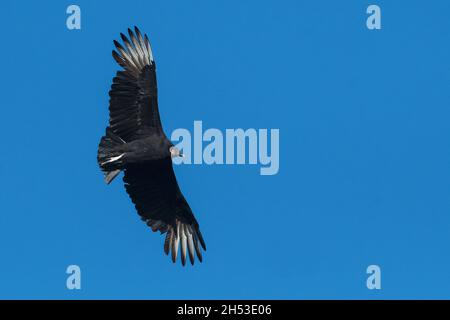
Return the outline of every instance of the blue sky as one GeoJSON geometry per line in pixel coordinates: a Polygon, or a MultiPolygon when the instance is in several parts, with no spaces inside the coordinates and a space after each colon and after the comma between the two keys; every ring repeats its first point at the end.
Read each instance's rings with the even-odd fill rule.
{"type": "Polygon", "coordinates": [[[72,2],[3,1],[0,6],[2,13],[2,109],[0,178],[0,298],[58,298],[63,299],[100,298],[177,299],[210,298],[362,299],[397,298],[448,298],[450,294],[450,85],[450,2],[446,1],[130,1],[74,1],[82,10],[82,30],[69,31],[66,27],[66,9],[72,2]],[[117,67],[111,56],[112,41],[134,24],[149,35],[158,67],[159,101],[163,126],[168,133],[177,128],[192,128],[194,120],[202,120],[204,128],[280,128],[280,170],[276,176],[260,176],[257,165],[229,166],[188,165],[175,167],[179,183],[199,221],[208,247],[203,264],[185,268],[172,264],[162,251],[163,237],[151,232],[139,219],[119,179],[106,187],[96,162],[97,145],[107,123],[108,91],[117,67]],[[382,9],[382,30],[370,31],[366,28],[366,7],[377,3],[382,9]],[[73,263],[82,269],[82,290],[66,290],[66,268],[73,263]],[[382,269],[382,290],[366,289],[366,268],[375,263],[382,269]]]}

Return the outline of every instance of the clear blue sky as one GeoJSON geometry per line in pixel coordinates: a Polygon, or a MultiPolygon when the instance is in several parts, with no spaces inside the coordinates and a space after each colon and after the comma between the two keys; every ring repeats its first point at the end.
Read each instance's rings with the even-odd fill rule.
{"type": "Polygon", "coordinates": [[[450,298],[450,1],[120,1],[74,1],[82,9],[82,31],[69,31],[65,24],[68,1],[2,1],[1,99],[0,222],[0,298],[401,298],[450,298]],[[194,120],[202,120],[205,128],[280,128],[280,170],[277,176],[260,176],[257,166],[176,166],[178,180],[201,225],[208,249],[203,264],[182,268],[180,264],[173,265],[162,251],[163,237],[151,232],[139,219],[120,180],[106,187],[96,162],[97,145],[107,123],[108,91],[117,67],[111,56],[112,40],[135,24],[150,36],[157,63],[161,117],[167,133],[179,127],[191,128],[194,120]],[[374,2],[382,9],[382,31],[369,31],[366,27],[366,7],[374,2]],[[82,269],[82,291],[66,290],[66,266],[77,263],[82,269]],[[382,290],[372,291],[366,288],[366,267],[374,263],[382,268],[382,290]]]}

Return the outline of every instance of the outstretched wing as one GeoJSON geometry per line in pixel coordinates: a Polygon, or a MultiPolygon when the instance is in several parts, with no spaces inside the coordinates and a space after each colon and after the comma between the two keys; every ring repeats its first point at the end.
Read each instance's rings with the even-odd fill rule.
{"type": "Polygon", "coordinates": [[[127,142],[135,139],[140,135],[145,135],[156,132],[162,132],[157,100],[157,92],[156,67],[147,34],[143,38],[137,26],[134,33],[129,28],[128,31],[131,42],[123,33],[121,35],[125,48],[118,42],[114,41],[117,51],[113,51],[112,54],[117,63],[125,69],[122,71],[118,71],[109,92],[110,98],[109,113],[110,111],[110,127],[114,133],[127,142]]]}
{"type": "Polygon", "coordinates": [[[172,253],[172,261],[175,262],[177,258],[179,245],[181,247],[181,261],[184,266],[186,262],[186,256],[188,253],[191,264],[194,264],[195,253],[201,263],[202,259],[201,247],[206,251],[206,247],[197,222],[189,206],[180,190],[173,170],[171,158],[169,157],[164,159],[142,163],[129,164],[124,171],[124,177],[125,187],[141,218],[155,231],[159,230],[161,234],[166,233],[164,248],[166,254],[172,253]]]}

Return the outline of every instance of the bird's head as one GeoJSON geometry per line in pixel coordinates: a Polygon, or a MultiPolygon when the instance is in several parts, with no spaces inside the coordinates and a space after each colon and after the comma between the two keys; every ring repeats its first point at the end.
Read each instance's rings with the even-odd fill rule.
{"type": "Polygon", "coordinates": [[[184,157],[184,156],[180,151],[179,149],[174,146],[171,146],[169,149],[171,156],[171,158],[178,157],[184,157]]]}

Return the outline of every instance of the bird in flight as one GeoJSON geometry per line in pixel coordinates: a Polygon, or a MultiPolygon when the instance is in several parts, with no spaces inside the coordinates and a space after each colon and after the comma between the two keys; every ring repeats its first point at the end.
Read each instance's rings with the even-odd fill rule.
{"type": "Polygon", "coordinates": [[[191,209],[180,190],[172,166],[172,158],[183,156],[166,136],[162,128],[158,107],[157,94],[156,67],[151,48],[147,35],[143,36],[136,26],[133,31],[128,29],[129,38],[120,33],[123,45],[114,40],[116,49],[112,53],[114,59],[124,69],[117,72],[109,92],[109,125],[100,141],[97,158],[99,165],[105,176],[105,181],[108,185],[123,170],[125,188],[143,221],[155,232],[165,233],[164,251],[168,256],[170,252],[172,260],[175,264],[180,247],[181,262],[184,267],[188,256],[192,265],[195,260],[195,254],[202,262],[202,249],[207,250],[197,222],[191,209]]]}

